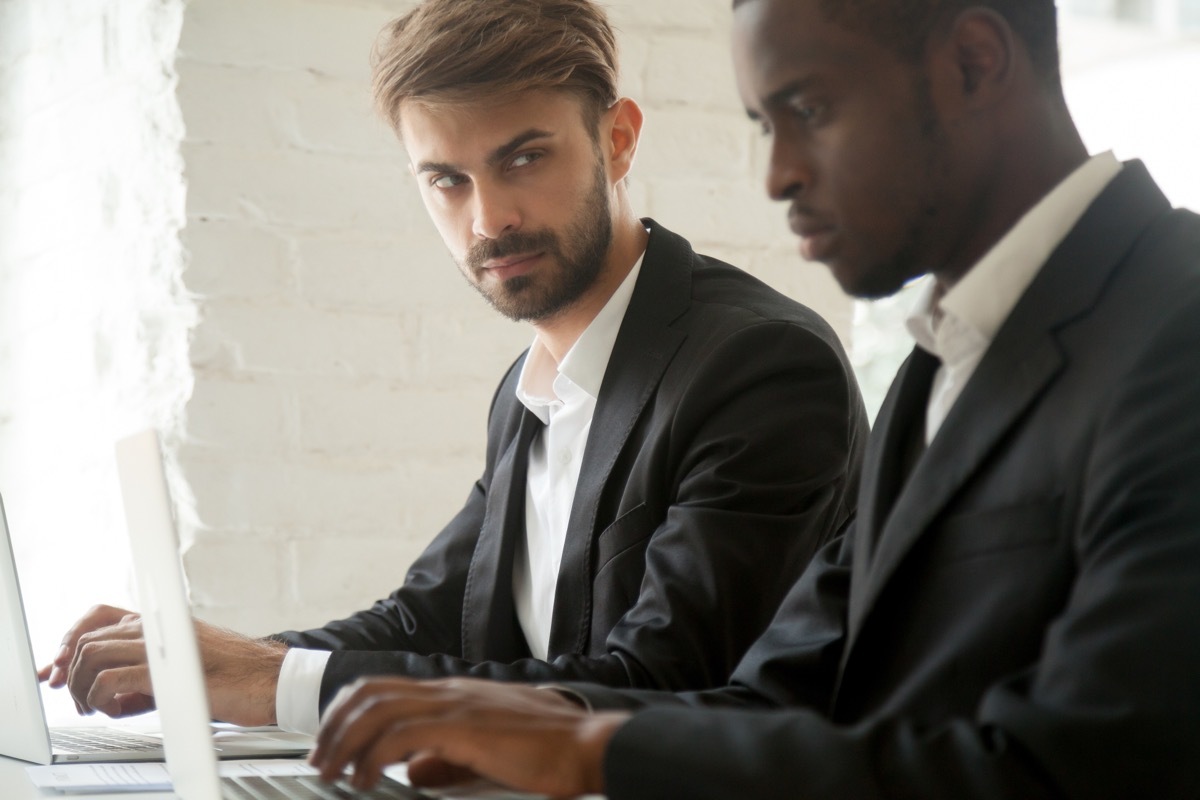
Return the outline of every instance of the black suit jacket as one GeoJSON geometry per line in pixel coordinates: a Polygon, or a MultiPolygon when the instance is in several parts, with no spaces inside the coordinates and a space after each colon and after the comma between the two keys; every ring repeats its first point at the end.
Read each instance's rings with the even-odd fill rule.
{"type": "Polygon", "coordinates": [[[372,608],[315,630],[280,634],[291,645],[334,650],[322,681],[322,708],[341,685],[361,675],[389,673],[425,677],[465,674],[512,681],[591,680],[611,685],[687,689],[722,685],[819,546],[835,536],[851,516],[868,426],[851,368],[833,332],[817,315],[740,270],[696,254],[681,238],[647,220],[651,233],[643,265],[603,379],[587,443],[561,564],[547,662],[531,658],[515,613],[512,585],[514,544],[524,535],[525,472],[529,443],[540,421],[514,397],[524,355],[510,368],[495,394],[489,420],[485,471],[461,510],[410,568],[404,585],[372,608]]]}
{"type": "MultiPolygon", "coordinates": [[[[898,474],[908,427],[921,419],[933,358],[917,353],[902,367],[869,442],[857,520],[847,537],[824,550],[792,591],[766,634],[751,648],[728,689],[682,698],[690,705],[742,705],[740,710],[659,709],[637,715],[614,739],[606,764],[612,798],[674,797],[837,798],[1200,798],[1200,217],[1171,209],[1140,164],[1132,163],[1109,185],[1052,255],[998,333],[943,425],[902,486],[898,474]],[[786,712],[757,710],[781,705],[801,708],[786,712]]],[[[636,699],[588,690],[595,703],[637,703],[636,699]]]]}

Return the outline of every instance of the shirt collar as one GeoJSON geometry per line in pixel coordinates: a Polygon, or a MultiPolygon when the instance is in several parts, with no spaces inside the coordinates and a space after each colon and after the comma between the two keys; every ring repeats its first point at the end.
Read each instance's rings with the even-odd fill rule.
{"type": "Polygon", "coordinates": [[[969,329],[987,343],[991,341],[1044,264],[1093,201],[1121,169],[1121,164],[1110,151],[1089,158],[1027,212],[976,264],[955,286],[939,298],[935,281],[929,277],[917,295],[907,326],[920,347],[940,357],[937,333],[943,324],[952,319],[955,327],[969,329]]]}
{"type": "Polygon", "coordinates": [[[549,424],[549,406],[562,400],[556,388],[563,388],[559,378],[564,377],[595,400],[598,396],[603,379],[620,327],[628,308],[644,257],[643,253],[613,294],[565,355],[561,364],[556,364],[552,356],[539,337],[535,337],[525,361],[516,391],[517,398],[545,424],[549,424]]]}

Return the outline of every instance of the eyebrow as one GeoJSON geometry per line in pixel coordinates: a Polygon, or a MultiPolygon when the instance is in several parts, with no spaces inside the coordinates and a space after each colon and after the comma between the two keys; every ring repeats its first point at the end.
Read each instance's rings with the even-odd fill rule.
{"type": "MultiPolygon", "coordinates": [[[[507,158],[513,153],[530,142],[540,139],[551,138],[554,134],[543,129],[531,128],[515,136],[507,142],[494,149],[487,157],[486,162],[489,166],[494,166],[507,158]]],[[[460,171],[458,167],[453,164],[445,162],[422,161],[417,166],[417,173],[437,172],[442,173],[452,173],[460,171]]]]}

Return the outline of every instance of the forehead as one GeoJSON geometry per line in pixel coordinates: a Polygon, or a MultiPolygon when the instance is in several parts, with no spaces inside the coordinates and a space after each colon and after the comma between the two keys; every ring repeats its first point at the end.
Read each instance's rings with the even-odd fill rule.
{"type": "Polygon", "coordinates": [[[763,100],[792,81],[814,78],[837,82],[870,81],[875,74],[883,79],[884,74],[903,66],[892,52],[866,35],[830,21],[821,9],[821,0],[747,0],[735,7],[733,31],[733,53],[739,88],[749,106],[763,100]]]}
{"type": "Polygon", "coordinates": [[[442,161],[464,161],[487,154],[525,132],[534,129],[545,131],[558,138],[570,140],[579,134],[586,134],[581,100],[569,92],[546,90],[536,90],[497,100],[486,100],[475,102],[431,104],[412,100],[405,101],[400,107],[400,135],[412,160],[436,159],[442,161]]]}

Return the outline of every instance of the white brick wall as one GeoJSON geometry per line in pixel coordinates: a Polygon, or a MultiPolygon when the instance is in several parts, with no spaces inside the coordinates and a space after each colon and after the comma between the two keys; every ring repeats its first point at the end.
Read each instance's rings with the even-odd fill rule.
{"type": "Polygon", "coordinates": [[[170,71],[182,18],[183,0],[5,0],[0,3],[0,480],[22,573],[35,647],[42,658],[51,655],[67,625],[92,601],[129,602],[128,559],[111,454],[114,437],[151,423],[171,432],[191,385],[185,339],[194,314],[178,283],[182,259],[177,233],[185,218],[179,142],[182,132],[170,71]]]}

